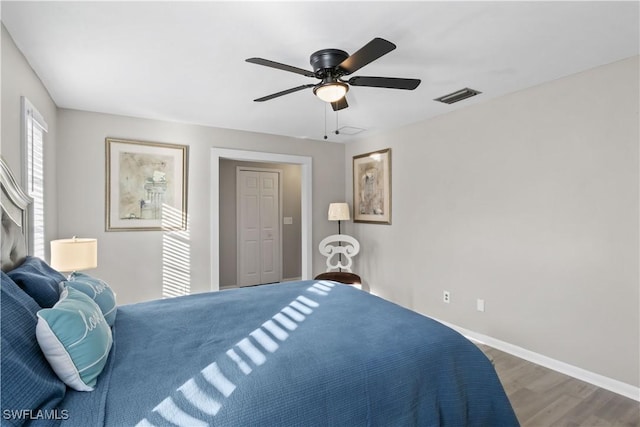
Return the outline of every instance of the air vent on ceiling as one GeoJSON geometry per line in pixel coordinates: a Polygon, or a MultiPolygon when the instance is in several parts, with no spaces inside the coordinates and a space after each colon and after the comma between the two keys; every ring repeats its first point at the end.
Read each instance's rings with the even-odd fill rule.
{"type": "Polygon", "coordinates": [[[433,100],[440,102],[448,104],[452,104],[468,98],[482,93],[482,92],[472,89],[468,88],[464,88],[455,92],[445,95],[433,100]]]}
{"type": "Polygon", "coordinates": [[[360,128],[351,126],[344,126],[340,128],[335,132],[344,135],[355,135],[359,133],[364,131],[365,129],[360,128]]]}

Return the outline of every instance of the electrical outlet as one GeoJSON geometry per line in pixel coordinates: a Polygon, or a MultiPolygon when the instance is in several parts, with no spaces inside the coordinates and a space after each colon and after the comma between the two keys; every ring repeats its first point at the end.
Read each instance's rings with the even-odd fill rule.
{"type": "Polygon", "coordinates": [[[443,290],[443,302],[446,303],[450,303],[450,292],[445,290],[444,292],[443,290]]]}
{"type": "Polygon", "coordinates": [[[477,299],[477,311],[484,312],[485,310],[485,303],[484,299],[477,299]]]}

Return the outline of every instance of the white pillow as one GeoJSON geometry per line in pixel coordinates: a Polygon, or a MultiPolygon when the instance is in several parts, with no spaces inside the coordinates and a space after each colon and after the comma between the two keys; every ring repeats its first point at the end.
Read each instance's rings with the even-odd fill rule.
{"type": "Polygon", "coordinates": [[[78,391],[92,391],[106,363],[112,344],[112,334],[99,306],[88,296],[74,288],[65,288],[61,294],[60,300],[51,308],[38,311],[38,322],[36,328],[36,337],[41,349],[56,374],[65,384],[78,391]]]}

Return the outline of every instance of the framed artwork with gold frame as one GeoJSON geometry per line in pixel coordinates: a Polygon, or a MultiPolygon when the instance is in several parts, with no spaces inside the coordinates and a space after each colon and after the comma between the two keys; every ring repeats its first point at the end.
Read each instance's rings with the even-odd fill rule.
{"type": "Polygon", "coordinates": [[[353,202],[354,222],[385,224],[391,224],[391,148],[380,150],[359,155],[353,157],[353,202]]]}
{"type": "Polygon", "coordinates": [[[184,145],[106,138],[106,231],[181,230],[186,230],[187,222],[187,176],[188,146],[184,145]]]}

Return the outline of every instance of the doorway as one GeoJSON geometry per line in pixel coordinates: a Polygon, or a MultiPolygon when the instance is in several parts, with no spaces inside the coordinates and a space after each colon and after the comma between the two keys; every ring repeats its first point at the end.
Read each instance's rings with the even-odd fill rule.
{"type": "Polygon", "coordinates": [[[211,231],[210,250],[211,278],[211,290],[220,290],[220,257],[222,246],[220,225],[217,219],[221,210],[220,199],[220,159],[226,159],[253,162],[289,164],[300,165],[300,247],[296,249],[300,256],[300,262],[301,280],[310,279],[312,274],[312,260],[313,256],[312,245],[312,157],[219,148],[212,148],[210,159],[211,181],[211,202],[210,207],[211,217],[216,219],[210,222],[211,231]]]}

